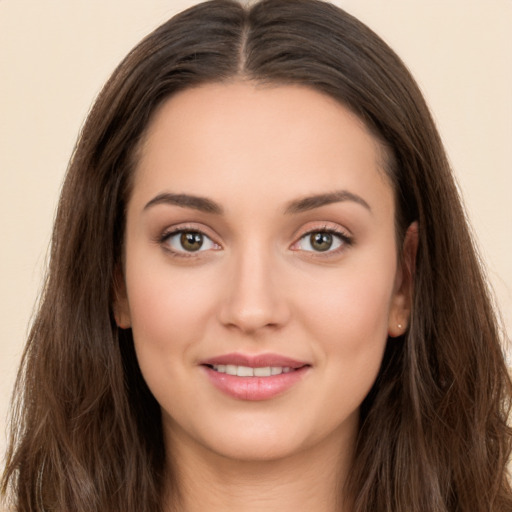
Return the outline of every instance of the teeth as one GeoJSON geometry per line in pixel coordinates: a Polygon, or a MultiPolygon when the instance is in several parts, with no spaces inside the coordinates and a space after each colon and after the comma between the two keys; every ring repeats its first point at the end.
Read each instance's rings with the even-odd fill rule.
{"type": "Polygon", "coordinates": [[[254,368],[254,376],[259,377],[266,377],[271,376],[271,367],[263,367],[261,368],[254,368]]]}
{"type": "Polygon", "coordinates": [[[237,366],[233,365],[226,365],[225,372],[226,373],[230,375],[237,375],[237,366]]]}
{"type": "Polygon", "coordinates": [[[289,373],[294,370],[289,367],[259,367],[255,368],[243,366],[231,365],[213,365],[213,369],[218,372],[241,377],[267,377],[281,374],[282,373],[289,373]]]}
{"type": "Polygon", "coordinates": [[[250,367],[240,366],[238,366],[236,375],[242,377],[253,377],[254,375],[254,369],[250,367]]]}

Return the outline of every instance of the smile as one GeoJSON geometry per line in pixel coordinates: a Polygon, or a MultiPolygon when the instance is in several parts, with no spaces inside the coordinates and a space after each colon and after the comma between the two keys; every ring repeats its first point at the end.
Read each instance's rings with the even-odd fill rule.
{"type": "Polygon", "coordinates": [[[241,377],[269,377],[289,373],[296,370],[294,368],[277,366],[255,367],[242,366],[227,364],[229,365],[218,364],[220,365],[212,365],[211,368],[217,372],[229,375],[241,377]]]}
{"type": "Polygon", "coordinates": [[[223,394],[238,400],[249,401],[255,401],[270,400],[294,389],[312,369],[310,361],[301,361],[277,354],[268,353],[255,355],[233,353],[226,354],[201,361],[200,365],[210,383],[223,394]]]}

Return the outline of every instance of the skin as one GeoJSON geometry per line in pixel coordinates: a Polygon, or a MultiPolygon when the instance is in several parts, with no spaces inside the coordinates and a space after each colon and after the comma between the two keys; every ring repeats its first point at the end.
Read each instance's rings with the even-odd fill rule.
{"type": "Polygon", "coordinates": [[[180,511],[340,510],[338,483],[345,481],[358,428],[359,407],[376,378],[387,339],[405,332],[409,311],[412,264],[416,237],[414,225],[408,230],[402,255],[396,253],[394,193],[382,165],[386,158],[382,148],[357,117],[332,99],[307,88],[295,86],[263,86],[245,82],[210,84],[176,94],[161,107],[149,126],[140,155],[127,212],[124,279],[115,307],[118,325],[132,329],[139,363],[149,387],[161,406],[169,466],[179,474],[180,511]],[[232,352],[251,354],[277,353],[309,364],[303,378],[285,392],[269,400],[253,401],[232,398],[212,385],[200,363],[206,359],[232,352]],[[212,200],[223,210],[220,214],[156,200],[160,194],[187,194],[212,200]],[[350,192],[335,202],[300,211],[289,206],[307,197],[337,191],[350,192]],[[203,232],[203,245],[199,251],[186,251],[180,243],[180,234],[168,236],[170,230],[203,232]],[[331,250],[316,251],[308,232],[336,231],[331,250]]]}

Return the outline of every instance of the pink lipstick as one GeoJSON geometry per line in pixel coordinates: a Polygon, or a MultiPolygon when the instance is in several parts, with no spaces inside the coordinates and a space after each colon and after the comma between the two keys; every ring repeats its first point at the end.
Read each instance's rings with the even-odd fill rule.
{"type": "Polygon", "coordinates": [[[212,384],[221,391],[237,399],[256,401],[267,400],[278,396],[298,383],[308,371],[311,365],[305,362],[274,354],[245,355],[245,354],[232,353],[205,360],[201,364],[212,384]]]}

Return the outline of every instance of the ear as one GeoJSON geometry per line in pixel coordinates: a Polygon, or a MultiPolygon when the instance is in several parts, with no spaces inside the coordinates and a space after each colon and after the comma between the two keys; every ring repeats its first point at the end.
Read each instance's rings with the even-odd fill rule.
{"type": "Polygon", "coordinates": [[[131,318],[128,299],[126,290],[126,286],[122,270],[118,266],[114,274],[114,296],[113,311],[115,320],[118,327],[122,329],[127,329],[131,327],[131,318]]]}
{"type": "Polygon", "coordinates": [[[414,284],[415,266],[419,235],[418,230],[418,223],[414,222],[408,227],[404,240],[395,282],[395,286],[388,321],[388,336],[393,337],[403,335],[407,328],[410,318],[414,284]]]}

